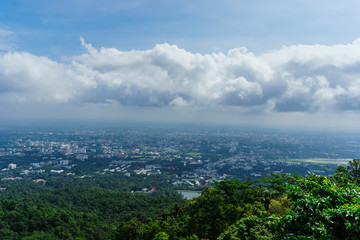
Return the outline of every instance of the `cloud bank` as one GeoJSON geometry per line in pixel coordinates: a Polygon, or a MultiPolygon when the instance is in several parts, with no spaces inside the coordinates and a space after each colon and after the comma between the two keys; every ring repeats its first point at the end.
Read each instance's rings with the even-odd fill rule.
{"type": "Polygon", "coordinates": [[[225,53],[200,54],[189,52],[175,45],[161,44],[145,51],[122,51],[112,48],[96,48],[80,39],[87,53],[57,62],[46,57],[33,55],[26,52],[12,52],[0,53],[0,100],[2,104],[68,104],[72,105],[97,104],[120,106],[161,108],[202,108],[215,110],[222,108],[229,108],[245,112],[312,112],[335,111],[360,111],[360,39],[348,44],[327,46],[323,45],[300,45],[285,47],[256,56],[245,48],[232,49],[225,53]]]}

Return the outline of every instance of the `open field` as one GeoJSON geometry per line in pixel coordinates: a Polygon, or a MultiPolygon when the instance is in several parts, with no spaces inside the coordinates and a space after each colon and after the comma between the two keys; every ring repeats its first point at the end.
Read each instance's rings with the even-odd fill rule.
{"type": "Polygon", "coordinates": [[[306,158],[302,159],[287,159],[288,162],[294,162],[307,163],[324,164],[328,164],[343,165],[347,165],[349,161],[354,160],[352,159],[342,159],[324,158],[306,158]]]}

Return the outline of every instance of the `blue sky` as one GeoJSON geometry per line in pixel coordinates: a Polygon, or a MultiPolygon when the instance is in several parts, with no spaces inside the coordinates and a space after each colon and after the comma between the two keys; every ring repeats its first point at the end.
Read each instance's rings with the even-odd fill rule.
{"type": "Polygon", "coordinates": [[[165,0],[157,1],[135,0],[131,1],[99,0],[12,0],[0,2],[0,110],[3,119],[44,119],[147,120],[213,122],[246,123],[337,128],[341,127],[358,128],[357,120],[360,115],[360,33],[358,29],[360,1],[287,1],[283,0],[267,1],[263,0],[243,1],[184,0],[180,1],[165,0]]]}
{"type": "Polygon", "coordinates": [[[0,22],[4,29],[13,32],[11,44],[15,50],[25,51],[54,58],[76,54],[81,52],[79,37],[83,36],[87,41],[97,46],[114,47],[120,50],[143,49],[148,49],[159,43],[166,43],[175,44],[192,52],[210,53],[215,51],[226,51],[233,48],[245,46],[252,52],[258,53],[279,48],[284,45],[305,44],[335,44],[351,42],[359,36],[357,27],[360,17],[357,11],[360,6],[359,1],[288,1],[284,0],[270,1],[261,0],[249,1],[219,1],[207,0],[191,1],[187,0],[179,1],[166,0],[156,1],[122,1],[106,0],[102,1],[86,0],[56,0],[52,1],[42,0],[14,0],[0,2],[1,11],[0,22]]]}

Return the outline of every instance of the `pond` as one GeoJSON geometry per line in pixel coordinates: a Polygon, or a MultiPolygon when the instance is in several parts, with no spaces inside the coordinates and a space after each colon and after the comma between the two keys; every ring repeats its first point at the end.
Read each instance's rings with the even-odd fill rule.
{"type": "Polygon", "coordinates": [[[201,193],[201,191],[197,191],[183,190],[178,190],[178,192],[182,194],[184,198],[190,200],[194,198],[199,196],[201,193]]]}

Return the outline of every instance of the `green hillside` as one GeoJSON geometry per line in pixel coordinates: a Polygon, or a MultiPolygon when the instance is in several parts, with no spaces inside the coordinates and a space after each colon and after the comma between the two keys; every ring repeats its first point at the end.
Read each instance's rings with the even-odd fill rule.
{"type": "Polygon", "coordinates": [[[219,181],[203,190],[201,196],[185,202],[174,189],[168,187],[166,176],[136,176],[132,178],[115,175],[101,175],[96,178],[49,177],[46,183],[24,180],[3,182],[1,187],[0,202],[0,239],[126,239],[130,240],[141,239],[147,240],[160,239],[207,239],[211,240],[266,239],[359,239],[360,233],[360,160],[355,159],[346,167],[340,166],[332,176],[321,176],[310,174],[304,178],[297,175],[275,174],[257,181],[249,179],[242,181],[236,179],[219,181]],[[152,186],[156,186],[156,191],[150,192],[141,191],[152,186]]]}

